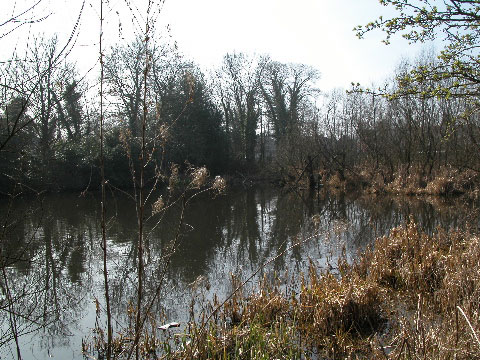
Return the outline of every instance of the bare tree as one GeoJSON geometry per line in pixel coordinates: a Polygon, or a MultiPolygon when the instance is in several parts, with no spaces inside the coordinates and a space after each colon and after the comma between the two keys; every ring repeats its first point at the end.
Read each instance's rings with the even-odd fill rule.
{"type": "Polygon", "coordinates": [[[256,132],[261,114],[260,103],[260,92],[258,72],[258,58],[250,57],[241,53],[234,53],[225,55],[222,68],[218,72],[217,77],[219,97],[219,101],[222,107],[225,119],[225,123],[230,139],[233,153],[236,158],[251,167],[255,164],[255,149],[257,137],[256,132]]]}

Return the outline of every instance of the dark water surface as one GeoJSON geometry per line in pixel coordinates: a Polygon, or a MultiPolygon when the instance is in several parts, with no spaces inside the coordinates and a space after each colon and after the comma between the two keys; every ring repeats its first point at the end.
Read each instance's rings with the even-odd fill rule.
{"type": "MultiPolygon", "coordinates": [[[[425,232],[433,232],[438,225],[447,228],[463,227],[466,220],[478,221],[476,206],[457,200],[349,196],[320,194],[316,197],[283,192],[269,187],[250,188],[230,189],[226,195],[213,198],[206,196],[196,199],[186,210],[185,223],[179,227],[180,209],[174,208],[157,224],[158,217],[150,219],[147,226],[147,278],[146,285],[147,297],[153,293],[161,280],[165,262],[165,248],[180,230],[179,245],[166,271],[155,313],[162,314],[162,321],[187,322],[193,295],[198,306],[202,299],[211,300],[215,292],[221,300],[231,291],[231,273],[246,277],[265,262],[293,244],[312,235],[317,225],[321,234],[292,249],[261,271],[258,276],[288,273],[292,275],[307,270],[310,262],[320,267],[335,266],[336,259],[344,253],[350,260],[376,237],[387,233],[393,227],[404,223],[412,215],[425,232]]],[[[2,333],[0,337],[0,359],[16,358],[15,343],[9,340],[11,324],[15,320],[19,333],[23,359],[81,359],[81,339],[91,339],[96,317],[96,299],[99,299],[100,318],[103,319],[103,282],[99,199],[98,195],[61,194],[17,200],[10,206],[7,200],[0,204],[0,220],[8,222],[7,232],[2,237],[2,258],[7,258],[7,265],[1,275],[0,316],[2,333]],[[10,293],[13,304],[8,301],[6,293],[10,293]],[[17,316],[8,316],[13,311],[17,316]]],[[[135,204],[125,196],[110,196],[107,202],[108,222],[108,262],[113,311],[118,330],[127,323],[128,302],[135,299],[137,227],[135,204]]]]}

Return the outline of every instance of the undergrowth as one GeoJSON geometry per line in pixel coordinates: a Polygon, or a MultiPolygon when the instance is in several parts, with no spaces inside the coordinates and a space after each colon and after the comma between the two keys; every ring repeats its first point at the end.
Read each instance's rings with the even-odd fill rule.
{"type": "MultiPolygon", "coordinates": [[[[331,173],[324,171],[319,171],[318,175],[319,185],[327,188],[331,191],[339,190],[340,191],[363,190],[369,193],[387,193],[399,195],[455,196],[465,196],[472,199],[478,199],[480,196],[480,175],[478,171],[467,169],[458,169],[448,166],[444,166],[431,172],[430,174],[426,174],[421,169],[415,168],[408,169],[400,168],[396,171],[392,173],[385,169],[370,168],[367,166],[345,171],[344,177],[340,177],[337,173],[331,173]]],[[[306,180],[294,182],[300,187],[307,188],[306,180]]]]}

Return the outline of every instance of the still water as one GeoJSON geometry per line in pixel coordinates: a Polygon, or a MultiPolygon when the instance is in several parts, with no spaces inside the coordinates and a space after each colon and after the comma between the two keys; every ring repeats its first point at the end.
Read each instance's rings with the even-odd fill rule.
{"type": "MultiPolygon", "coordinates": [[[[232,290],[231,274],[245,278],[264,263],[297,242],[310,238],[299,246],[290,249],[262,270],[252,283],[260,277],[287,273],[292,276],[307,270],[310,263],[322,268],[334,268],[339,256],[345,255],[351,260],[374,239],[413,216],[424,231],[433,232],[437,226],[452,228],[464,226],[466,220],[478,221],[475,204],[467,204],[459,200],[374,197],[347,195],[285,193],[270,187],[228,189],[227,195],[213,197],[208,195],[199,197],[188,205],[182,224],[180,209],[174,206],[163,218],[147,215],[146,285],[147,297],[152,295],[160,284],[160,297],[153,310],[164,321],[186,322],[189,318],[192,299],[195,299],[194,313],[202,300],[211,300],[215,293],[221,300],[232,290]],[[166,269],[166,250],[174,238],[179,243],[166,269]],[[317,228],[319,234],[312,237],[317,228]]],[[[0,218],[8,225],[1,239],[1,256],[5,263],[1,277],[0,310],[1,314],[0,359],[16,358],[16,348],[12,338],[12,324],[18,329],[21,354],[24,359],[81,359],[81,341],[91,339],[96,319],[96,298],[99,302],[99,319],[103,320],[103,281],[99,198],[98,194],[62,194],[18,199],[11,203],[7,200],[0,205],[0,218]]],[[[126,196],[110,194],[107,203],[108,269],[115,327],[120,330],[127,322],[128,303],[135,299],[136,279],[137,220],[134,202],[126,196]]]]}

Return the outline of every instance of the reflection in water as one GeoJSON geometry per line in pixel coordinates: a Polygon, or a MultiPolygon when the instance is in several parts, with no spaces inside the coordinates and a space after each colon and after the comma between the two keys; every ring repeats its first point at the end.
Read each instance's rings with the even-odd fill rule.
{"type": "MultiPolygon", "coordinates": [[[[197,198],[186,210],[185,221],[180,228],[180,243],[169,264],[155,311],[169,321],[188,321],[193,283],[201,276],[202,295],[211,300],[215,292],[222,299],[231,288],[230,273],[246,277],[268,260],[314,232],[312,216],[316,215],[321,234],[300,246],[289,250],[257,276],[280,274],[287,270],[291,273],[305,271],[311,261],[318,266],[335,265],[336,259],[344,252],[350,260],[376,237],[381,236],[413,215],[424,231],[433,232],[437,226],[450,227],[464,226],[466,220],[478,221],[474,204],[462,204],[445,200],[421,200],[413,198],[363,197],[342,194],[334,195],[323,193],[313,196],[286,193],[267,187],[230,190],[228,195],[211,198],[207,196],[197,198]]],[[[6,277],[0,280],[2,293],[0,299],[1,320],[0,357],[8,358],[16,353],[10,330],[11,318],[7,311],[13,311],[21,337],[22,354],[25,359],[45,358],[51,355],[62,359],[81,358],[81,339],[90,336],[95,323],[95,298],[103,299],[99,212],[99,198],[95,195],[81,197],[71,194],[46,196],[42,199],[21,199],[11,207],[7,204],[0,205],[0,218],[10,220],[1,244],[1,258],[6,277]],[[9,290],[12,295],[10,304],[6,295],[9,290]]],[[[108,260],[114,318],[118,329],[125,325],[128,302],[136,296],[136,218],[134,205],[127,197],[117,196],[109,199],[107,207],[109,256],[108,260]]],[[[165,262],[165,249],[174,238],[179,227],[180,208],[173,208],[158,225],[151,221],[146,231],[148,248],[146,253],[147,291],[152,295],[161,280],[165,262]]]]}

